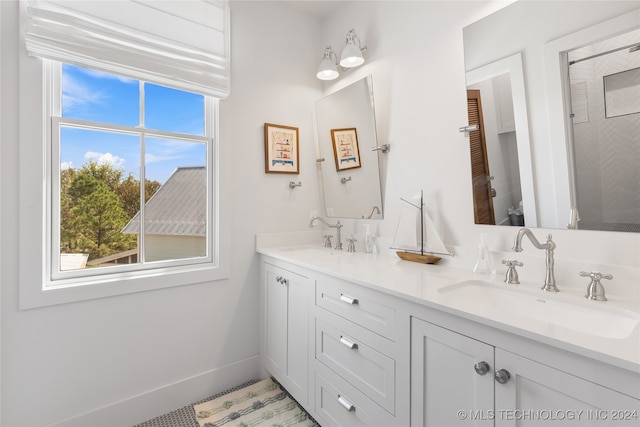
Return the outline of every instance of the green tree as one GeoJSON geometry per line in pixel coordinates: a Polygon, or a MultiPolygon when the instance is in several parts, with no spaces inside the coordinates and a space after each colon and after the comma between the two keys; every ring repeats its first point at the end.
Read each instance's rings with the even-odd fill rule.
{"type": "Polygon", "coordinates": [[[72,168],[68,168],[61,171],[60,184],[60,220],[61,226],[60,245],[63,252],[72,252],[75,250],[78,237],[75,233],[76,231],[65,225],[69,224],[72,218],[71,209],[73,207],[73,203],[69,193],[72,184],[76,177],[76,170],[72,168]]]}
{"type": "MultiPolygon", "coordinates": [[[[117,186],[116,191],[122,201],[125,210],[131,219],[140,209],[140,183],[131,173],[117,186]]],[[[157,181],[145,180],[145,203],[149,200],[152,195],[160,188],[161,184],[157,181]]]]}
{"type": "MultiPolygon", "coordinates": [[[[60,238],[61,252],[82,252],[90,254],[91,260],[135,248],[137,244],[137,236],[124,234],[120,231],[140,209],[140,183],[131,173],[123,179],[124,171],[109,164],[99,164],[90,160],[79,169],[70,168],[61,171],[60,180],[61,189],[60,212],[61,229],[60,238]]],[[[162,186],[158,181],[145,180],[145,203],[162,186]]]]}
{"type": "Polygon", "coordinates": [[[96,190],[97,183],[101,182],[107,185],[108,189],[115,192],[120,184],[124,170],[115,168],[109,163],[99,164],[91,160],[83,165],[81,169],[76,172],[76,175],[71,184],[69,190],[69,195],[75,203],[82,198],[96,190]]]}
{"type": "Polygon", "coordinates": [[[105,183],[97,180],[93,191],[81,199],[71,210],[72,215],[71,226],[80,237],[79,246],[85,251],[89,253],[91,259],[100,258],[136,247],[136,236],[121,233],[122,229],[130,219],[122,206],[122,202],[116,193],[110,190],[105,183]]]}

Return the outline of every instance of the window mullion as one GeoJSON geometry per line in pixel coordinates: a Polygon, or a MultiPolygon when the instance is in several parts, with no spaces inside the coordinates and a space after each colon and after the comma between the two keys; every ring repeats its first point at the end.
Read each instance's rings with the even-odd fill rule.
{"type": "Polygon", "coordinates": [[[145,90],[144,81],[139,81],[139,126],[143,130],[140,136],[140,198],[140,208],[139,212],[140,224],[138,242],[138,263],[143,264],[145,263],[145,203],[146,196],[145,192],[146,172],[146,161],[145,157],[146,149],[146,136],[144,131],[145,127],[145,90]]]}

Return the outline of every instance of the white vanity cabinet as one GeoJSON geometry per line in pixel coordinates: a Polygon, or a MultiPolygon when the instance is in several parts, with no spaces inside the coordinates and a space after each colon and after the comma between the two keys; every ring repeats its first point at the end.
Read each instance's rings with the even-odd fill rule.
{"type": "MultiPolygon", "coordinates": [[[[414,318],[412,322],[412,426],[494,426],[591,425],[637,425],[640,421],[640,401],[624,394],[580,377],[427,322],[414,318]]],[[[593,368],[598,369],[597,363],[593,368]]]]}
{"type": "Polygon", "coordinates": [[[310,297],[313,291],[313,281],[306,277],[275,265],[265,262],[263,266],[263,285],[262,289],[263,303],[263,330],[262,355],[264,368],[280,382],[292,395],[298,401],[303,404],[308,401],[309,379],[309,313],[310,297]]]}
{"type": "Polygon", "coordinates": [[[356,264],[357,258],[330,256],[339,272],[333,276],[329,261],[316,267],[309,257],[301,264],[263,255],[263,332],[262,359],[265,370],[284,386],[322,426],[477,426],[640,425],[640,369],[632,365],[620,365],[599,359],[604,354],[585,351],[580,347],[533,334],[506,324],[485,321],[480,317],[412,295],[405,296],[398,289],[410,289],[410,273],[396,283],[397,275],[389,276],[393,282],[386,288],[358,279],[349,280],[344,277],[345,265],[356,264]]]}

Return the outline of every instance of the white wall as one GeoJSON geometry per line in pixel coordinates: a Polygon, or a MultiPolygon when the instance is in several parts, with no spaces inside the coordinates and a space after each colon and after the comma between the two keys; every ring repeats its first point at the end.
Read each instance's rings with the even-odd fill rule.
{"type": "Polygon", "coordinates": [[[18,310],[19,277],[17,251],[20,238],[17,232],[18,213],[18,111],[17,11],[16,2],[2,1],[1,119],[3,123],[0,146],[2,210],[0,229],[1,239],[2,399],[2,427],[48,425],[67,419],[59,425],[124,426],[148,419],[258,376],[259,329],[258,290],[259,270],[254,252],[256,232],[307,228],[309,209],[318,207],[314,169],[306,166],[300,176],[303,191],[288,189],[289,176],[264,175],[263,122],[300,126],[301,160],[310,165],[315,155],[312,134],[312,105],[321,95],[320,85],[314,77],[317,55],[313,48],[318,38],[318,23],[285,4],[245,3],[232,4],[232,95],[221,105],[221,143],[233,145],[233,157],[229,160],[233,190],[232,207],[232,264],[231,279],[28,310],[18,310]]]}
{"type": "MultiPolygon", "coordinates": [[[[430,211],[441,228],[446,243],[456,245],[457,256],[447,262],[471,269],[480,232],[489,232],[488,245],[496,257],[508,256],[514,234],[512,228],[473,225],[468,141],[457,129],[467,123],[462,28],[498,7],[492,2],[379,1],[345,2],[342,12],[319,22],[280,2],[232,2],[232,94],[221,109],[222,141],[233,145],[232,172],[232,276],[230,280],[23,311],[18,310],[17,210],[18,140],[16,125],[17,87],[15,15],[14,5],[2,1],[2,138],[0,147],[2,206],[1,232],[2,334],[2,426],[41,425],[120,402],[99,412],[106,425],[128,425],[237,383],[257,373],[258,334],[258,267],[253,244],[256,233],[308,230],[309,210],[319,210],[313,141],[313,103],[323,95],[372,73],[380,143],[392,144],[386,161],[385,220],[374,222],[382,244],[391,238],[399,210],[399,197],[410,197],[422,188],[430,211]],[[304,186],[291,191],[287,185],[292,176],[264,174],[263,125],[267,122],[300,127],[301,173],[297,178],[304,186]],[[326,44],[340,47],[349,28],[355,28],[368,48],[365,65],[322,87],[314,76],[326,44]],[[224,368],[228,365],[249,358],[242,371],[224,368]],[[142,401],[140,408],[128,405],[142,401]]],[[[617,277],[609,286],[610,292],[637,289],[640,282],[640,236],[622,233],[555,231],[557,276],[560,288],[574,279],[580,269],[599,269],[617,277]]],[[[518,257],[527,264],[519,270],[521,279],[543,279],[543,256],[525,243],[525,252],[518,257]]],[[[345,233],[361,232],[361,221],[346,221],[345,233]]],[[[541,238],[544,230],[534,231],[541,238]]]]}

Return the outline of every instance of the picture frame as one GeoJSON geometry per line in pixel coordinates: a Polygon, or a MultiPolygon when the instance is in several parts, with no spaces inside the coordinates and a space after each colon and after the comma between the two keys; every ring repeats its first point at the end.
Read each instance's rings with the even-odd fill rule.
{"type": "Polygon", "coordinates": [[[280,125],[269,123],[264,123],[265,160],[265,173],[299,174],[299,129],[295,127],[280,125]]]}
{"type": "Polygon", "coordinates": [[[357,168],[361,168],[361,160],[359,152],[359,147],[356,128],[342,128],[340,129],[331,129],[331,134],[336,170],[339,171],[357,168]]]}

